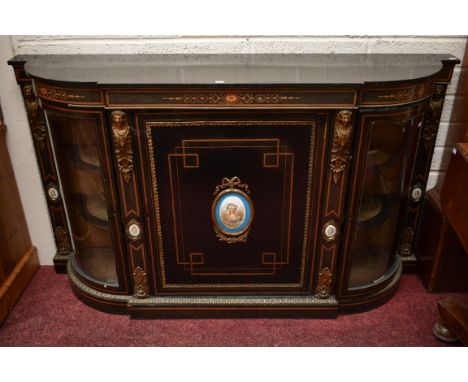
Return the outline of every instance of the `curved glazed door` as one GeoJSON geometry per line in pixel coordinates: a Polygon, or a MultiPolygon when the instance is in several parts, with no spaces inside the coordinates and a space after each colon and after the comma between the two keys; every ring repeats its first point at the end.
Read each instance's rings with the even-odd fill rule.
{"type": "Polygon", "coordinates": [[[50,129],[61,182],[62,196],[49,188],[47,192],[49,198],[58,197],[64,197],[70,228],[74,253],[73,261],[74,267],[84,279],[99,288],[110,289],[121,289],[123,277],[118,271],[124,267],[117,267],[116,261],[121,261],[120,247],[114,238],[113,232],[117,223],[115,219],[115,197],[110,189],[112,183],[107,162],[110,155],[103,120],[103,113],[87,111],[72,111],[45,105],[44,109],[50,129]]]}
{"type": "Polygon", "coordinates": [[[350,292],[358,294],[362,291],[385,282],[397,269],[400,262],[396,254],[401,230],[401,224],[408,199],[409,188],[420,131],[423,106],[383,112],[377,112],[369,111],[361,112],[358,125],[359,132],[356,144],[357,162],[352,181],[354,192],[351,205],[351,223],[348,229],[347,252],[351,254],[347,264],[345,289],[350,292]]]}

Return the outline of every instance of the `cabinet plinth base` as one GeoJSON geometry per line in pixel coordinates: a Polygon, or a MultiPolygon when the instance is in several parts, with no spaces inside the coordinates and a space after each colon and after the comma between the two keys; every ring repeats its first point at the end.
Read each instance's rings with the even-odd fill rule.
{"type": "Polygon", "coordinates": [[[128,309],[131,317],[169,317],[198,316],[207,317],[230,316],[250,316],[254,317],[279,316],[336,316],[338,309],[338,303],[334,297],[322,300],[311,296],[264,296],[260,297],[254,296],[212,297],[208,296],[202,297],[153,297],[146,299],[131,299],[128,303],[128,309]]]}
{"type": "Polygon", "coordinates": [[[411,254],[411,255],[403,257],[401,257],[403,268],[403,273],[408,274],[412,274],[416,273],[417,259],[418,258],[414,255],[416,254],[411,254]]]}
{"type": "Polygon", "coordinates": [[[63,255],[57,252],[54,257],[53,261],[55,272],[59,274],[63,274],[67,273],[67,266],[68,260],[70,256],[69,254],[65,255],[63,255]]]}
{"type": "Polygon", "coordinates": [[[390,299],[396,291],[402,272],[401,262],[384,288],[353,303],[344,300],[340,302],[334,296],[324,299],[309,295],[299,296],[153,296],[146,298],[138,298],[128,295],[117,295],[96,290],[85,284],[78,278],[73,268],[72,262],[67,263],[67,272],[75,295],[88,305],[100,310],[107,312],[122,314],[128,314],[132,318],[198,317],[202,318],[223,317],[335,317],[341,312],[346,313],[369,310],[382,304],[390,299]]]}

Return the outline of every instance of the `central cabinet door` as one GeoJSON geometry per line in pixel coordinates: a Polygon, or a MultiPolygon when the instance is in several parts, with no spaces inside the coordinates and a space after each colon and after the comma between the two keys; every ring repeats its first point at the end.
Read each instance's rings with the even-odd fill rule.
{"type": "Polygon", "coordinates": [[[316,244],[318,208],[316,198],[321,189],[323,176],[320,156],[324,155],[327,113],[251,112],[208,112],[184,115],[179,112],[176,120],[163,113],[136,114],[136,119],[141,151],[147,158],[142,158],[145,190],[149,217],[149,236],[154,264],[157,293],[215,294],[220,293],[290,293],[303,294],[310,291],[314,249],[316,244]]]}

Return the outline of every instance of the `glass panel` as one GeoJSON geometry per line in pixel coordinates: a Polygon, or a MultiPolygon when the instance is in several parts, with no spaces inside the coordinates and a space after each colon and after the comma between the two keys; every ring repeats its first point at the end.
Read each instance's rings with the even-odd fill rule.
{"type": "Polygon", "coordinates": [[[353,251],[349,284],[349,288],[355,288],[371,284],[383,276],[395,260],[396,246],[396,237],[403,192],[405,188],[405,178],[411,166],[413,141],[418,130],[409,128],[410,122],[373,122],[370,128],[369,145],[366,159],[363,189],[361,197],[356,234],[353,251]]]}
{"type": "Polygon", "coordinates": [[[53,136],[55,150],[66,204],[69,217],[77,262],[83,271],[97,281],[109,284],[117,284],[117,278],[115,261],[105,196],[98,150],[96,119],[90,118],[67,116],[48,110],[47,115],[49,123],[53,136]]]}

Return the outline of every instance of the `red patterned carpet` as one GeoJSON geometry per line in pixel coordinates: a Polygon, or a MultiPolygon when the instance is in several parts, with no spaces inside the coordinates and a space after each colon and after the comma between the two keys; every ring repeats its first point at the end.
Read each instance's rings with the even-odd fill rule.
{"type": "MultiPolygon", "coordinates": [[[[51,266],[45,266],[40,269],[6,321],[0,329],[0,346],[7,346],[445,346],[432,335],[432,327],[437,317],[436,301],[450,294],[428,294],[414,275],[404,275],[394,298],[382,306],[364,313],[341,315],[333,319],[179,319],[133,320],[126,316],[107,314],[88,307],[76,298],[71,291],[66,275],[57,275],[51,266]]],[[[452,295],[468,304],[468,293],[452,295]]]]}

